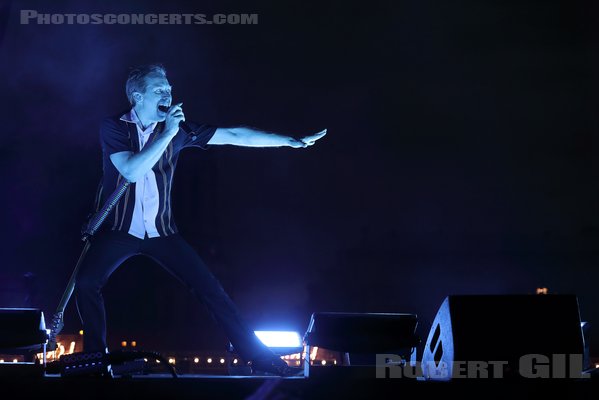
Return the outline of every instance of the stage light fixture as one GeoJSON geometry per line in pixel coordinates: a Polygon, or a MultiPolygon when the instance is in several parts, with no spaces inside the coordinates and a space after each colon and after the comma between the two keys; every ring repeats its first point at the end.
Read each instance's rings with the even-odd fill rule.
{"type": "Polygon", "coordinates": [[[295,348],[302,347],[302,340],[298,332],[290,331],[255,331],[256,336],[269,348],[295,348]]]}

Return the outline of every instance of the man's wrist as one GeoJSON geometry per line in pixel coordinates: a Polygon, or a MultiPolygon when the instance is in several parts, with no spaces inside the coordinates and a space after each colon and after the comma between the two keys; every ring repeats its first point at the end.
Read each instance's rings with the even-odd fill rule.
{"type": "Polygon", "coordinates": [[[291,137],[287,137],[286,143],[288,146],[296,148],[299,147],[305,146],[305,143],[300,139],[295,138],[291,137]]]}
{"type": "Polygon", "coordinates": [[[177,128],[173,128],[169,129],[166,129],[161,133],[166,137],[172,138],[173,137],[177,134],[179,129],[177,128]]]}

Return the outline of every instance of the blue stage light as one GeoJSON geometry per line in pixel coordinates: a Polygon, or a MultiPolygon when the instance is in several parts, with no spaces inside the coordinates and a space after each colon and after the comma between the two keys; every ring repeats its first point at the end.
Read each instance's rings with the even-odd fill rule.
{"type": "Polygon", "coordinates": [[[302,347],[302,340],[298,332],[290,331],[255,331],[256,336],[269,348],[297,348],[302,347]]]}

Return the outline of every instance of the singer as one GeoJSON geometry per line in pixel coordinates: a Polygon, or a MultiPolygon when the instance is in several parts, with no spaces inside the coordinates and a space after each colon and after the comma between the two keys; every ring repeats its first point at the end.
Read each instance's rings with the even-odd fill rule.
{"type": "Polygon", "coordinates": [[[75,289],[77,305],[85,333],[84,352],[107,351],[105,310],[101,291],[112,273],[129,257],[142,254],[154,260],[188,287],[200,301],[206,305],[241,357],[250,364],[256,373],[264,372],[284,376],[292,374],[294,370],[263,345],[246,323],[233,302],[193,248],[179,234],[173,217],[170,195],[179,152],[184,148],[191,147],[206,149],[210,145],[232,145],[250,147],[280,147],[305,148],[312,145],[326,134],[326,130],[299,139],[244,127],[224,128],[186,121],[181,103],[172,104],[171,88],[163,65],[145,65],[130,70],[125,89],[131,108],[127,113],[104,119],[100,129],[103,158],[103,178],[94,202],[97,210],[123,179],[132,182],[100,230],[92,239],[92,245],[78,272],[75,289]]]}

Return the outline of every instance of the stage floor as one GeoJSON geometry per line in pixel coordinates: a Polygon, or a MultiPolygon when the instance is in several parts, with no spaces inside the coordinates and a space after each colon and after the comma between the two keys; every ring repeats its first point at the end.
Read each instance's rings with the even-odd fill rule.
{"type": "Polygon", "coordinates": [[[485,398],[505,398],[514,399],[551,398],[567,392],[567,398],[596,398],[599,391],[599,380],[594,377],[576,380],[556,379],[464,379],[447,382],[420,381],[408,378],[374,378],[358,377],[339,368],[332,369],[321,371],[308,378],[302,376],[281,378],[272,376],[189,375],[180,375],[177,379],[168,374],[156,374],[121,376],[117,375],[112,378],[71,377],[67,378],[56,375],[48,375],[40,377],[20,377],[0,376],[0,386],[3,393],[12,393],[14,398],[106,399],[252,399],[311,399],[398,398],[417,395],[419,399],[440,398],[478,399],[485,398]]]}

